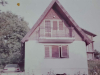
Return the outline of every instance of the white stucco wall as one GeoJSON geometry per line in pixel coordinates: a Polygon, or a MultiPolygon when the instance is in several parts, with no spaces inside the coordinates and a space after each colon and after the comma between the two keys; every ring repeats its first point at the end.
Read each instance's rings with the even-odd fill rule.
{"type": "MultiPolygon", "coordinates": [[[[30,41],[29,41],[25,43],[25,69],[26,73],[28,71],[33,71],[35,75],[43,75],[41,74],[45,75],[48,73],[46,72],[54,71],[54,73],[66,73],[72,75],[77,74],[79,71],[81,74],[86,73],[88,75],[88,69],[87,62],[86,47],[84,42],[82,41],[74,41],[73,43],[69,44],[68,43],[69,49],[69,58],[54,58],[56,59],[48,58],[50,59],[45,58],[45,54],[44,45],[47,45],[47,43],[43,44],[44,43],[39,43],[36,41],[32,41],[34,40],[30,41]]],[[[52,45],[56,44],[56,45],[59,44],[57,45],[61,44],[59,45],[64,45],[66,44],[60,43],[58,44],[59,43],[55,44],[57,43],[51,43],[49,44],[48,42],[48,45],[52,45]]]]}

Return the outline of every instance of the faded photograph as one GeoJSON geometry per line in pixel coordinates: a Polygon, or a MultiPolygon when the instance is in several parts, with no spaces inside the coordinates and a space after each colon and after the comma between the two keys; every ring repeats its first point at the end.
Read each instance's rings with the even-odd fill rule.
{"type": "Polygon", "coordinates": [[[0,75],[100,75],[100,31],[99,27],[100,23],[100,1],[98,0],[0,0],[0,75]]]}

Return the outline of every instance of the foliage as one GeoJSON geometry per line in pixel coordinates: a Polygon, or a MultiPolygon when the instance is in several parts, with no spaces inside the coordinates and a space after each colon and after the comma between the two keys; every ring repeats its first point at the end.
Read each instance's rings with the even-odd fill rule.
{"type": "Polygon", "coordinates": [[[1,0],[0,4],[3,6],[6,4],[8,4],[8,2],[4,0],[1,0]]]}
{"type": "Polygon", "coordinates": [[[1,61],[6,60],[6,62],[2,62],[2,63],[0,61],[0,64],[12,63],[19,63],[23,62],[22,60],[21,41],[22,39],[26,34],[29,30],[28,24],[25,20],[24,22],[24,19],[10,12],[1,12],[0,15],[0,60],[3,59],[3,60],[1,61]]]}
{"type": "Polygon", "coordinates": [[[88,71],[89,75],[94,75],[95,74],[100,75],[100,60],[89,60],[88,63],[88,68],[89,70],[88,71]]]}
{"type": "Polygon", "coordinates": [[[95,59],[100,59],[100,52],[96,50],[95,49],[94,54],[95,59]]]}

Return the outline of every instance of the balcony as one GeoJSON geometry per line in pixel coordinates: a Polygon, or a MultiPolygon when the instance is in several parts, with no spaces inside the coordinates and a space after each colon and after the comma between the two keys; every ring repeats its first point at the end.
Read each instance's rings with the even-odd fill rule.
{"type": "Polygon", "coordinates": [[[90,50],[88,50],[87,53],[94,53],[94,50],[92,49],[90,50]]]}
{"type": "Polygon", "coordinates": [[[87,53],[94,53],[94,50],[93,43],[89,43],[91,44],[87,45],[87,53]]]}
{"type": "Polygon", "coordinates": [[[60,43],[58,42],[62,43],[60,42],[66,43],[66,42],[70,43],[74,41],[75,39],[74,33],[73,32],[73,28],[71,27],[68,28],[64,27],[61,29],[57,29],[59,28],[55,29],[53,27],[49,28],[40,27],[39,30],[38,35],[39,33],[38,41],[41,43],[45,43],[49,42],[47,43],[53,42],[60,43]]]}

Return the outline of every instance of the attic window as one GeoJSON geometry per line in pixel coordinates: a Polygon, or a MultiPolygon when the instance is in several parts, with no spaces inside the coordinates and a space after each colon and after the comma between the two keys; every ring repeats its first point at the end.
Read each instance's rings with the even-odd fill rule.
{"type": "Polygon", "coordinates": [[[53,30],[63,30],[63,21],[53,21],[53,30]]]}
{"type": "Polygon", "coordinates": [[[45,21],[45,32],[51,32],[51,22],[49,21],[45,21]]]}
{"type": "Polygon", "coordinates": [[[59,21],[59,30],[63,30],[63,21],[59,21]]]}
{"type": "Polygon", "coordinates": [[[45,23],[45,37],[51,37],[51,21],[50,20],[46,20],[45,23]]]}
{"type": "Polygon", "coordinates": [[[57,30],[57,21],[53,21],[53,30],[57,30]]]}

